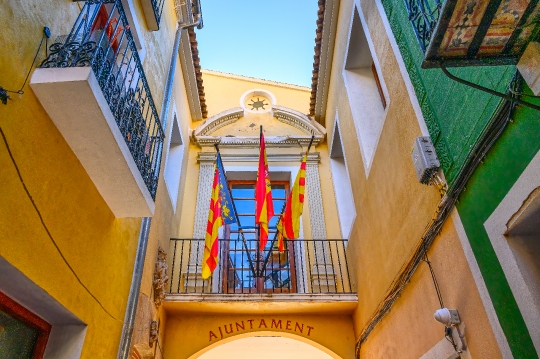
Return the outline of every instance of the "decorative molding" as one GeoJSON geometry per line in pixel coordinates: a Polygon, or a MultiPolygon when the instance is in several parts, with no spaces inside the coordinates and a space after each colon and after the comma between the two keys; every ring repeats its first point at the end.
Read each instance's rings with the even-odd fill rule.
{"type": "Polygon", "coordinates": [[[152,321],[150,325],[149,342],[149,346],[153,348],[153,344],[158,341],[158,334],[159,336],[158,327],[158,322],[156,321],[152,321]]]}
{"type": "Polygon", "coordinates": [[[503,358],[513,358],[508,342],[500,323],[492,301],[490,296],[482,274],[468,238],[458,212],[455,207],[452,212],[452,219],[470,269],[485,310],[499,349],[503,358]]]}
{"type": "Polygon", "coordinates": [[[220,128],[233,123],[237,121],[239,118],[244,116],[244,111],[241,107],[237,107],[219,113],[213,116],[206,120],[202,123],[194,130],[192,135],[194,139],[197,139],[198,137],[207,136],[220,128]]]}
{"type": "Polygon", "coordinates": [[[194,223],[193,238],[200,239],[205,238],[206,224],[207,224],[209,207],[214,171],[214,161],[209,162],[203,161],[205,162],[200,162],[200,166],[197,197],[195,219],[194,223]]]}
{"type": "Polygon", "coordinates": [[[293,109],[281,106],[273,106],[274,115],[278,120],[301,130],[308,134],[313,135],[317,137],[323,137],[326,133],[326,129],[321,125],[311,118],[305,115],[300,112],[293,109]]]}
{"type": "MultiPolygon", "coordinates": [[[[212,133],[221,128],[235,122],[240,118],[244,116],[244,109],[237,107],[222,112],[213,116],[202,123],[192,132],[191,141],[201,147],[210,147],[217,143],[224,147],[259,147],[259,136],[247,136],[231,137],[211,136],[212,133]]],[[[269,136],[265,138],[268,147],[288,147],[307,146],[311,140],[311,136],[315,135],[314,146],[322,142],[326,133],[325,128],[309,117],[295,110],[281,106],[272,106],[273,115],[280,121],[302,131],[307,135],[275,136],[269,136]]]]}
{"type": "MultiPolygon", "coordinates": [[[[230,154],[222,153],[221,155],[223,162],[259,162],[259,154],[230,154]]],[[[303,153],[296,154],[267,154],[267,158],[268,162],[293,162],[297,163],[301,161],[303,153]]],[[[210,163],[213,165],[216,159],[216,152],[199,152],[197,160],[200,163],[210,163]]],[[[319,152],[309,152],[307,162],[308,163],[318,164],[321,159],[319,152]]]]}
{"type": "Polygon", "coordinates": [[[166,260],[166,252],[159,245],[158,250],[157,259],[155,265],[153,282],[154,296],[154,303],[158,308],[165,299],[166,295],[166,288],[169,279],[167,273],[168,266],[166,260]]]}
{"type": "Polygon", "coordinates": [[[310,218],[311,230],[313,239],[326,239],[326,228],[323,207],[322,192],[320,184],[320,179],[318,169],[318,165],[313,163],[307,163],[306,170],[306,184],[307,188],[310,218]]]}
{"type": "MultiPolygon", "coordinates": [[[[198,136],[194,142],[201,147],[212,147],[216,144],[219,144],[221,148],[236,148],[240,147],[245,148],[259,148],[259,137],[257,136],[226,137],[212,136],[198,136]]],[[[267,136],[265,140],[266,147],[277,147],[281,148],[290,147],[308,147],[312,136],[267,136]]],[[[315,137],[313,143],[314,147],[322,141],[322,137],[315,137]]]]}
{"type": "Polygon", "coordinates": [[[269,91],[264,89],[256,88],[258,89],[252,89],[247,91],[241,96],[240,101],[240,105],[245,112],[258,114],[259,113],[270,113],[273,117],[273,109],[276,105],[277,101],[275,95],[269,91]],[[245,101],[247,97],[252,97],[254,96],[259,96],[268,98],[270,100],[271,104],[270,108],[261,112],[258,112],[258,110],[251,110],[245,107],[245,101]]]}

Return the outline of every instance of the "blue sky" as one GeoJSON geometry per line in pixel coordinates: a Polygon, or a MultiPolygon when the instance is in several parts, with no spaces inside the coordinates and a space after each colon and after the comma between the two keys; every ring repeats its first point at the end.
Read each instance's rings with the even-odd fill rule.
{"type": "Polygon", "coordinates": [[[318,8],[316,0],[268,0],[258,1],[236,0],[201,0],[205,28],[197,30],[197,39],[202,68],[310,87],[313,67],[314,44],[318,8]]]}

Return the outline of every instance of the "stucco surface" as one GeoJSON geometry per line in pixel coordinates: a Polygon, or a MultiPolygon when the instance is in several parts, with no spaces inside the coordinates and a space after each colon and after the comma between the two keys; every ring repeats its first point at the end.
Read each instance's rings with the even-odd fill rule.
{"type": "MultiPolygon", "coordinates": [[[[376,328],[368,339],[362,346],[361,359],[388,358],[419,358],[444,338],[444,326],[433,319],[433,313],[440,307],[428,265],[422,262],[417,271],[390,312],[376,328]]],[[[445,224],[441,233],[428,251],[428,257],[432,264],[441,293],[445,307],[458,310],[461,319],[465,326],[465,333],[470,355],[474,358],[502,358],[500,351],[481,300],[452,220],[450,219],[445,224]]]]}
{"type": "Polygon", "coordinates": [[[358,333],[373,313],[389,287],[392,280],[408,257],[430,219],[438,201],[438,195],[435,188],[422,185],[417,180],[410,156],[410,152],[414,138],[421,135],[420,127],[412,106],[394,54],[390,47],[377,7],[371,2],[362,2],[369,33],[375,50],[372,56],[379,63],[382,70],[381,78],[386,84],[389,94],[389,101],[386,118],[368,178],[366,176],[350,106],[354,106],[354,99],[348,98],[342,74],[353,1],[341,1],[340,20],[338,24],[336,45],[326,120],[328,129],[333,128],[337,108],[341,132],[357,215],[352,228],[348,251],[358,290],[359,306],[355,316],[355,329],[358,333]]]}
{"type": "Polygon", "coordinates": [[[239,102],[241,97],[246,91],[256,89],[264,89],[272,93],[276,98],[278,105],[288,107],[304,113],[308,113],[310,93],[311,89],[292,85],[268,82],[263,80],[239,76],[232,76],[228,74],[203,70],[203,77],[206,100],[208,108],[208,118],[225,110],[240,106],[239,102]]]}
{"type": "MultiPolygon", "coordinates": [[[[387,33],[391,29],[385,28],[377,1],[354,1],[342,0],[341,4],[326,117],[327,129],[333,129],[337,110],[342,139],[357,215],[354,222],[347,251],[352,265],[358,292],[359,304],[353,318],[357,337],[375,311],[395,277],[408,258],[433,215],[440,197],[435,188],[422,185],[417,180],[410,155],[414,138],[422,135],[423,119],[417,118],[398,64],[401,58],[393,51],[387,33]],[[363,25],[371,47],[373,60],[381,67],[380,79],[385,82],[389,97],[386,119],[375,152],[369,175],[365,172],[355,126],[350,107],[355,105],[355,98],[348,98],[342,73],[350,27],[353,4],[359,6],[365,21],[363,25]]],[[[379,358],[419,358],[441,339],[442,329],[432,318],[433,313],[438,307],[429,272],[421,266],[405,290],[414,294],[401,296],[385,319],[371,334],[362,351],[362,357],[379,358]],[[393,317],[403,319],[391,321],[393,317]]],[[[435,254],[450,250],[450,254],[438,254],[432,259],[435,265],[445,269],[437,272],[439,282],[445,283],[448,306],[454,306],[462,312],[465,322],[471,326],[471,350],[475,353],[484,353],[500,358],[496,343],[459,243],[452,230],[442,234],[432,247],[435,254]],[[479,343],[480,338],[490,344],[485,347],[479,343]],[[446,243],[454,243],[455,249],[446,247],[446,243]],[[488,333],[478,335],[476,339],[472,333],[488,333]]],[[[331,144],[333,133],[328,133],[331,144]]]]}
{"type": "Polygon", "coordinates": [[[188,358],[196,358],[210,349],[235,339],[247,336],[263,335],[274,335],[288,337],[302,341],[334,354],[333,357],[350,359],[354,358],[354,338],[351,319],[347,316],[301,316],[292,314],[288,315],[249,315],[224,315],[193,316],[184,314],[170,315],[167,322],[165,340],[164,353],[165,357],[188,358]],[[211,336],[211,332],[217,337],[211,336]],[[302,326],[303,331],[299,332],[302,326]]]}
{"type": "MultiPolygon", "coordinates": [[[[0,144],[0,255],[6,259],[88,325],[81,358],[107,358],[116,356],[130,284],[141,220],[136,218],[115,219],[87,174],[27,84],[22,96],[11,94],[12,99],[1,109],[0,126],[5,134],[26,186],[40,213],[35,210],[18,177],[3,141],[0,144]],[[67,261],[87,288],[99,301],[105,310],[86,291],[62,259],[46,231],[44,224],[67,261]]],[[[0,3],[0,19],[4,25],[0,43],[1,87],[16,91],[22,83],[41,39],[43,26],[48,26],[53,34],[49,44],[56,36],[68,34],[83,4],[58,0],[46,2],[32,1],[4,1],[0,3]]],[[[148,32],[139,1],[132,2],[147,53],[143,65],[156,106],[160,109],[176,21],[172,2],[166,1],[160,32],[148,32]]],[[[173,229],[177,227],[165,185],[161,178],[158,189],[155,214],[152,225],[141,291],[150,297],[152,277],[158,242],[166,249],[173,229]]],[[[189,114],[179,63],[177,69],[177,80],[174,86],[176,106],[185,138],[188,134],[189,114]]],[[[44,43],[35,63],[39,64],[45,58],[44,43]]],[[[148,330],[148,322],[134,331],[148,330]]]]}

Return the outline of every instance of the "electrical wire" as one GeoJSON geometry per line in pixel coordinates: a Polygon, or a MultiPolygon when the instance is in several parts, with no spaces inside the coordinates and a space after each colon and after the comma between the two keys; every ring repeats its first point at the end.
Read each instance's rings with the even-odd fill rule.
{"type": "Polygon", "coordinates": [[[25,192],[37,214],[40,220],[42,225],[55,248],[66,265],[75,277],[80,284],[85,290],[99,305],[103,310],[109,316],[113,319],[121,323],[125,323],[123,321],[117,318],[110,313],[93,293],[89,289],[82,281],[73,268],[67,260],[54,239],[45,223],[40,211],[37,206],[26,185],[24,181],[18,166],[14,158],[7,140],[3,131],[0,126],[0,134],[6,147],[7,151],[12,162],[16,170],[19,179],[23,187],[25,192]]]}
{"type": "Polygon", "coordinates": [[[425,247],[424,250],[424,259],[423,259],[428,265],[436,291],[439,303],[441,308],[444,308],[444,305],[441,292],[431,263],[429,260],[427,253],[427,249],[425,247]]]}
{"type": "MultiPolygon", "coordinates": [[[[130,325],[124,321],[117,318],[109,312],[101,302],[89,289],[82,281],[73,268],[67,260],[54,239],[45,223],[43,218],[24,181],[6,138],[1,126],[0,129],[0,134],[6,147],[8,153],[17,173],[19,179],[40,220],[42,225],[55,248],[66,265],[79,283],[109,317],[123,325],[126,324],[130,325]]],[[[137,329],[138,332],[148,329],[148,326],[141,329],[137,329]]],[[[159,345],[159,339],[158,341],[158,347],[159,345]]],[[[131,326],[132,329],[135,329],[131,326]]],[[[164,359],[163,354],[162,357],[164,359]]]]}
{"type": "Polygon", "coordinates": [[[161,355],[161,359],[165,359],[161,346],[159,342],[159,336],[156,342],[157,342],[157,345],[161,355]]]}
{"type": "MultiPolygon", "coordinates": [[[[15,91],[4,89],[7,92],[21,94],[19,95],[25,94],[23,90],[28,80],[30,74],[35,63],[44,40],[48,38],[45,33],[46,32],[43,32],[41,40],[33,60],[26,76],[23,84],[19,90],[15,91]]],[[[47,52],[47,45],[46,47],[45,46],[47,52]]]]}
{"type": "MultiPolygon", "coordinates": [[[[385,296],[366,325],[365,325],[355,346],[355,357],[360,359],[360,345],[365,342],[372,331],[389,311],[411,278],[420,263],[425,257],[425,253],[441,230],[444,223],[451,213],[467,183],[488,152],[499,138],[510,121],[518,101],[505,98],[499,105],[483,130],[466,159],[464,164],[460,170],[453,185],[444,195],[438,205],[420,240],[415,247],[410,257],[404,264],[391,284],[385,296]]],[[[523,80],[517,70],[507,90],[509,97],[518,97],[515,95],[521,91],[523,80]]]]}

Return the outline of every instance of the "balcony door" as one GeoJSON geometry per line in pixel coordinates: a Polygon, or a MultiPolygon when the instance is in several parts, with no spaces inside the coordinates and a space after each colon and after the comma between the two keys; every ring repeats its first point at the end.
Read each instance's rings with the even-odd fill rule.
{"type": "Polygon", "coordinates": [[[255,190],[256,180],[251,181],[233,181],[229,183],[240,221],[240,227],[236,224],[226,226],[222,258],[225,258],[223,269],[223,292],[228,293],[288,293],[296,291],[296,281],[293,249],[286,241],[284,252],[279,253],[276,235],[276,225],[289,191],[289,183],[273,181],[272,186],[272,193],[275,216],[269,222],[269,240],[263,251],[259,251],[259,235],[255,220],[256,203],[255,198],[255,190]]]}

